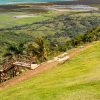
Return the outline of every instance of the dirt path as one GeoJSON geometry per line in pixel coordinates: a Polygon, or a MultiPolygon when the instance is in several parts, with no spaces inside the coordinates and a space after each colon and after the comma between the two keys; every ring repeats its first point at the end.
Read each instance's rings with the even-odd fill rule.
{"type": "MultiPolygon", "coordinates": [[[[56,67],[57,63],[58,64],[63,62],[53,61],[51,62],[46,62],[42,63],[39,67],[33,70],[30,70],[23,74],[14,78],[9,80],[5,82],[0,85],[0,89],[4,89],[10,86],[16,85],[17,84],[32,77],[34,75],[36,75],[50,69],[54,67],[56,67]]],[[[77,55],[81,52],[85,50],[91,46],[93,45],[88,45],[86,46],[81,48],[77,48],[72,50],[70,54],[69,52],[69,57],[72,58],[77,55]]]]}
{"type": "Polygon", "coordinates": [[[24,80],[26,80],[33,76],[34,75],[38,74],[49,69],[50,69],[56,65],[57,65],[57,62],[52,62],[54,63],[46,63],[42,64],[37,68],[33,70],[30,70],[21,75],[9,80],[5,82],[0,85],[0,89],[6,88],[6,87],[15,85],[16,84],[24,80]]]}

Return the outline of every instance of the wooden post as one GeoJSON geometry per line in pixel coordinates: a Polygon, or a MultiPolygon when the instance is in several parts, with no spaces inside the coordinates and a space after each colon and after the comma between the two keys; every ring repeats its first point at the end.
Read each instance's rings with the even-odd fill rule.
{"type": "Polygon", "coordinates": [[[0,71],[0,83],[2,83],[2,71],[0,71]]]}

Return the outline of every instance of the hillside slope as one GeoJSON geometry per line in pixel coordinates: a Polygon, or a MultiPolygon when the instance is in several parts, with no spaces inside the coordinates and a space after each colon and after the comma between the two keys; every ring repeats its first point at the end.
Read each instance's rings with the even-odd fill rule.
{"type": "Polygon", "coordinates": [[[15,86],[11,87],[7,89],[3,90],[0,91],[0,100],[100,100],[100,61],[100,42],[95,42],[97,43],[93,43],[93,45],[89,48],[69,61],[64,63],[64,64],[59,65],[55,68],[43,73],[36,76],[15,86]]]}
{"type": "Polygon", "coordinates": [[[92,29],[100,25],[100,14],[98,13],[94,14],[96,13],[91,14],[90,12],[74,12],[70,14],[62,14],[58,16],[54,17],[51,19],[43,21],[36,22],[31,24],[26,24],[21,26],[17,26],[10,28],[0,29],[0,48],[1,46],[0,53],[0,58],[1,62],[3,60],[3,56],[7,51],[7,47],[11,46],[12,45],[16,46],[17,45],[21,43],[25,43],[36,40],[33,38],[38,37],[42,37],[45,41],[46,39],[46,43],[50,50],[54,50],[58,48],[55,48],[55,45],[58,45],[60,47],[65,46],[66,42],[72,38],[76,37],[78,35],[83,34],[92,29]]]}

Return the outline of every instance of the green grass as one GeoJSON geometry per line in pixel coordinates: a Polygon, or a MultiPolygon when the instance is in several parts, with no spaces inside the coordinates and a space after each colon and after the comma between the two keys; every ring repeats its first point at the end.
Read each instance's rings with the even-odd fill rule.
{"type": "Polygon", "coordinates": [[[95,42],[97,43],[93,43],[92,46],[78,55],[71,60],[54,68],[48,71],[38,75],[32,77],[32,78],[25,81],[15,86],[10,87],[4,90],[1,90],[0,93],[0,100],[100,100],[100,42],[95,42]]]}
{"type": "MultiPolygon", "coordinates": [[[[35,22],[44,21],[42,20],[52,19],[54,17],[64,14],[68,15],[69,14],[75,14],[75,12],[78,17],[79,15],[78,13],[81,13],[83,14],[80,14],[80,15],[85,17],[90,15],[87,13],[85,15],[84,11],[83,13],[81,12],[83,11],[74,11],[66,12],[52,11],[48,11],[44,13],[45,12],[38,13],[34,12],[36,13],[32,12],[30,12],[30,10],[26,12],[25,11],[21,11],[21,12],[16,11],[12,12],[14,11],[6,12],[5,14],[5,11],[3,12],[0,11],[0,28],[5,28],[12,27],[18,25],[31,24],[35,22]],[[28,14],[37,14],[37,17],[22,18],[16,19],[12,17],[22,15],[27,15],[28,14]]],[[[95,14],[95,16],[98,15],[96,16],[100,16],[100,14],[95,14]]]]}
{"type": "Polygon", "coordinates": [[[25,11],[21,12],[16,12],[18,11],[15,12],[11,11],[13,12],[8,12],[6,13],[0,12],[0,28],[6,28],[11,27],[16,25],[31,24],[34,22],[37,22],[49,19],[55,16],[59,15],[61,14],[55,11],[49,11],[44,13],[42,12],[38,14],[37,12],[37,16],[37,17],[22,18],[16,19],[12,17],[22,15],[32,14],[36,14],[36,13],[30,12],[23,12],[25,11]]]}
{"type": "Polygon", "coordinates": [[[17,16],[20,15],[27,15],[27,12],[26,14],[24,13],[19,13],[15,12],[17,13],[14,12],[14,13],[0,14],[0,28],[4,28],[11,27],[17,25],[30,24],[34,22],[45,20],[48,18],[46,17],[42,17],[44,16],[40,15],[36,17],[33,17],[29,18],[31,17],[27,18],[16,19],[12,18],[17,15],[17,16]]]}

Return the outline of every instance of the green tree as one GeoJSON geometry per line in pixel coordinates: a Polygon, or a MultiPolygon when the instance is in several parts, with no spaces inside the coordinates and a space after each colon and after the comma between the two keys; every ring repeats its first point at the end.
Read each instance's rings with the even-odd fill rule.
{"type": "Polygon", "coordinates": [[[20,44],[16,46],[14,45],[9,46],[7,50],[7,53],[3,55],[5,56],[3,57],[7,57],[8,59],[19,60],[20,60],[21,57],[24,53],[25,48],[23,43],[20,44]]]}
{"type": "Polygon", "coordinates": [[[35,42],[31,43],[28,45],[28,49],[32,56],[36,56],[39,61],[41,61],[41,62],[46,60],[46,51],[43,39],[39,38],[37,38],[36,37],[35,42]]]}

